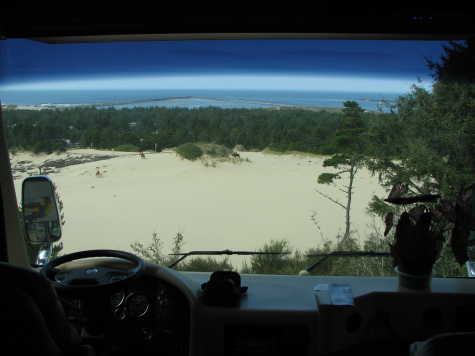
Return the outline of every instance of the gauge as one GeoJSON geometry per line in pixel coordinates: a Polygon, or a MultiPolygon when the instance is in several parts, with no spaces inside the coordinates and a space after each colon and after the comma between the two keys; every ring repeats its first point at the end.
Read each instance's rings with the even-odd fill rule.
{"type": "Polygon", "coordinates": [[[125,293],[123,290],[116,292],[110,296],[110,304],[113,309],[115,309],[119,307],[123,302],[125,298],[125,293]]]}
{"type": "Polygon", "coordinates": [[[166,289],[164,288],[159,288],[157,292],[155,300],[156,300],[155,305],[157,311],[157,315],[159,319],[163,322],[165,322],[169,320],[171,316],[171,303],[169,295],[166,289]]]}
{"type": "Polygon", "coordinates": [[[127,315],[131,317],[140,317],[144,315],[148,311],[149,307],[149,302],[148,298],[144,294],[138,293],[133,293],[128,296],[126,301],[127,315]]]}
{"type": "Polygon", "coordinates": [[[57,282],[61,283],[65,283],[66,279],[67,279],[68,273],[65,271],[61,271],[57,273],[56,274],[54,277],[56,281],[57,282]]]}
{"type": "Polygon", "coordinates": [[[170,302],[170,301],[166,292],[163,288],[159,290],[156,296],[156,300],[160,308],[166,308],[170,302]]]}
{"type": "Polygon", "coordinates": [[[124,309],[125,308],[119,308],[115,310],[114,313],[115,318],[119,320],[124,320],[126,317],[126,313],[124,309]]]}

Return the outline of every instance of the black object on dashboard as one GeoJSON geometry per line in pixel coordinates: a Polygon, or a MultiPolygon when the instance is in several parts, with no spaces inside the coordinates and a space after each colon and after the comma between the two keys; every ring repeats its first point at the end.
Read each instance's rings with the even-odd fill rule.
{"type": "Polygon", "coordinates": [[[202,300],[205,305],[231,307],[237,305],[239,300],[247,291],[248,287],[241,287],[241,277],[237,272],[231,271],[217,271],[212,273],[208,282],[202,284],[201,287],[203,291],[202,300]]]}

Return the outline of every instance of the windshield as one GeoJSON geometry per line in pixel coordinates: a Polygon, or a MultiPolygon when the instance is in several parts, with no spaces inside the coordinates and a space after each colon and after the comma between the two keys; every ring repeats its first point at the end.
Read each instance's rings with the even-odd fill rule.
{"type": "MultiPolygon", "coordinates": [[[[173,268],[203,272],[229,268],[244,273],[298,274],[322,258],[315,255],[339,251],[390,252],[397,239],[397,224],[406,211],[416,225],[418,208],[432,214],[428,249],[437,241],[433,275],[445,277],[466,276],[465,260],[454,250],[453,235],[456,203],[474,181],[473,152],[474,93],[472,84],[451,79],[450,58],[456,52],[469,51],[465,42],[370,40],[245,40],[89,43],[52,45],[28,40],[2,40],[3,72],[0,92],[17,198],[20,202],[22,179],[31,175],[47,175],[55,182],[62,218],[62,239],[53,246],[54,256],[87,249],[115,249],[133,252],[148,260],[169,265],[179,258],[169,253],[225,250],[287,253],[278,255],[189,256],[173,268]],[[387,198],[416,197],[437,194],[437,200],[412,202],[402,205],[387,198]]],[[[333,256],[307,272],[314,274],[382,276],[394,275],[395,256],[333,256]]],[[[406,255],[417,250],[406,246],[406,255]]]]}

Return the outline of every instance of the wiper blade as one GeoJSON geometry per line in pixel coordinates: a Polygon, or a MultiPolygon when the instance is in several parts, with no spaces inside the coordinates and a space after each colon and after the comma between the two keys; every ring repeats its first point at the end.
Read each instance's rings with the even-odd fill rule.
{"type": "Polygon", "coordinates": [[[169,265],[169,268],[173,268],[180,262],[189,256],[196,255],[279,255],[288,254],[291,252],[277,252],[255,251],[235,251],[227,249],[226,250],[214,251],[192,251],[184,253],[174,253],[168,255],[182,256],[178,260],[169,265]]]}
{"type": "Polygon", "coordinates": [[[314,254],[306,255],[306,257],[320,257],[341,256],[347,256],[356,257],[360,256],[367,257],[373,257],[390,256],[390,252],[384,252],[364,251],[333,251],[335,252],[328,253],[314,254]]]}
{"type": "Polygon", "coordinates": [[[333,256],[340,257],[389,257],[391,253],[387,252],[363,251],[333,251],[335,252],[317,254],[305,255],[308,257],[322,257],[321,259],[303,271],[307,271],[305,272],[310,272],[330,257],[335,257],[333,256]]]}

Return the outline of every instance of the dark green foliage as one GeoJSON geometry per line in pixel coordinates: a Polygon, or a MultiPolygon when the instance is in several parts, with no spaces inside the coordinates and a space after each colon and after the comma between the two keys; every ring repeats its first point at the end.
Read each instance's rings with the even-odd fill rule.
{"type": "Polygon", "coordinates": [[[132,144],[124,144],[122,145],[117,146],[113,149],[116,151],[129,152],[138,152],[140,148],[132,144]]]}
{"type": "MultiPolygon", "coordinates": [[[[321,245],[303,252],[292,250],[287,240],[274,240],[264,245],[259,251],[273,251],[280,250],[293,252],[289,255],[280,255],[275,256],[257,255],[250,257],[250,262],[244,264],[241,273],[256,274],[283,274],[296,275],[301,271],[322,260],[322,257],[308,257],[308,255],[330,253],[336,250],[341,251],[362,251],[389,252],[389,243],[393,237],[384,237],[379,231],[374,231],[360,244],[354,238],[344,239],[337,238],[333,241],[327,241],[321,245]]],[[[315,275],[356,276],[395,276],[392,257],[329,257],[317,266],[310,274],[315,275]]],[[[462,277],[466,275],[466,269],[458,265],[451,254],[450,247],[446,246],[443,250],[441,256],[434,266],[433,277],[462,277]]]]}
{"type": "Polygon", "coordinates": [[[372,139],[372,159],[369,163],[369,168],[378,175],[382,184],[389,189],[396,183],[406,184],[409,190],[409,195],[426,194],[440,194],[443,199],[453,199],[464,188],[475,182],[475,103],[475,66],[473,65],[475,44],[472,39],[465,43],[449,42],[449,45],[444,47],[445,54],[440,58],[440,62],[426,61],[436,80],[432,93],[420,87],[414,86],[409,94],[399,97],[394,109],[394,118],[371,127],[369,135],[372,139]]]}
{"type": "Polygon", "coordinates": [[[433,72],[433,77],[439,82],[446,82],[475,83],[475,38],[471,38],[464,42],[449,41],[448,45],[444,46],[444,55],[442,55],[439,62],[437,62],[427,59],[426,60],[428,66],[433,72]]]}
{"type": "Polygon", "coordinates": [[[185,260],[179,264],[178,263],[177,269],[183,271],[191,271],[210,272],[227,270],[229,271],[234,269],[230,262],[229,262],[228,258],[224,258],[224,259],[220,261],[216,258],[210,257],[190,257],[190,260],[185,260]]]}
{"type": "Polygon", "coordinates": [[[372,199],[368,205],[367,212],[370,214],[374,214],[378,216],[379,218],[383,218],[389,213],[399,213],[402,208],[396,205],[392,205],[387,203],[382,199],[376,196],[373,196],[372,199]]]}
{"type": "Polygon", "coordinates": [[[66,144],[62,141],[58,140],[52,141],[54,140],[48,141],[40,141],[34,144],[31,150],[35,153],[45,153],[50,154],[54,152],[65,152],[66,150],[66,144]]]}
{"type": "MultiPolygon", "coordinates": [[[[250,262],[244,264],[241,273],[256,274],[282,274],[297,275],[301,271],[311,266],[317,262],[322,261],[323,257],[309,257],[309,255],[320,254],[327,254],[337,250],[340,251],[366,251],[389,252],[389,246],[387,238],[380,238],[377,233],[372,233],[362,245],[352,238],[342,239],[338,238],[333,241],[327,240],[321,245],[309,249],[303,252],[292,249],[287,240],[272,240],[257,251],[273,251],[292,252],[287,255],[255,255],[250,257],[250,262]]],[[[394,275],[391,259],[387,257],[329,257],[318,264],[318,266],[309,273],[312,275],[337,275],[360,276],[387,276],[394,275]]]]}
{"type": "Polygon", "coordinates": [[[4,114],[7,124],[7,131],[9,147],[30,150],[39,142],[57,140],[68,140],[81,146],[102,149],[112,149],[120,145],[130,144],[138,147],[138,151],[151,150],[175,147],[188,142],[214,143],[230,149],[240,144],[250,150],[262,150],[268,147],[278,151],[296,150],[305,152],[322,153],[334,144],[334,135],[343,114],[324,111],[316,112],[305,110],[231,109],[209,108],[190,109],[178,108],[162,108],[158,107],[125,109],[77,107],[63,110],[6,110],[4,114]]]}
{"type": "MultiPolygon", "coordinates": [[[[426,61],[436,81],[431,91],[414,85],[410,94],[399,97],[394,109],[394,119],[371,127],[369,135],[372,139],[372,157],[366,164],[379,178],[380,182],[388,191],[396,184],[407,187],[406,197],[433,194],[441,196],[441,207],[455,201],[460,194],[475,182],[475,79],[474,61],[475,44],[472,39],[464,43],[450,42],[439,62],[426,61]],[[390,132],[397,132],[397,136],[390,132]]],[[[445,241],[450,241],[455,251],[465,251],[464,241],[454,241],[450,233],[453,228],[454,220],[449,211],[432,206],[437,212],[437,229],[445,241]]],[[[434,274],[442,276],[460,275],[465,268],[454,263],[454,258],[450,251],[450,243],[443,247],[441,255],[434,268],[434,274]]],[[[381,216],[387,209],[380,197],[373,199],[368,210],[381,216]]],[[[458,260],[463,265],[464,258],[458,260]]],[[[394,211],[398,216],[401,211],[394,211]]]]}
{"type": "Polygon", "coordinates": [[[200,147],[195,144],[191,143],[186,143],[181,145],[176,148],[176,153],[181,157],[185,159],[191,160],[195,160],[199,158],[203,155],[203,151],[200,147]]]}
{"type": "Polygon", "coordinates": [[[229,148],[225,146],[211,143],[201,143],[196,145],[199,146],[203,152],[203,154],[206,154],[212,157],[228,157],[233,151],[229,148]]]}
{"type": "MultiPolygon", "coordinates": [[[[283,255],[257,255],[251,256],[250,266],[244,266],[243,273],[272,274],[288,274],[292,269],[289,263],[291,259],[291,255],[281,254],[283,255]]],[[[260,252],[290,252],[287,240],[271,240],[268,244],[267,243],[261,248],[257,250],[260,252]]]]}
{"type": "Polygon", "coordinates": [[[436,86],[431,94],[420,88],[414,88],[412,92],[398,101],[400,128],[399,132],[398,161],[393,160],[394,156],[389,151],[374,149],[374,157],[369,163],[369,168],[379,175],[382,184],[389,189],[396,183],[402,183],[407,184],[411,194],[441,194],[445,198],[453,198],[463,188],[474,182],[474,171],[475,113],[475,85],[448,84],[436,86]]]}

